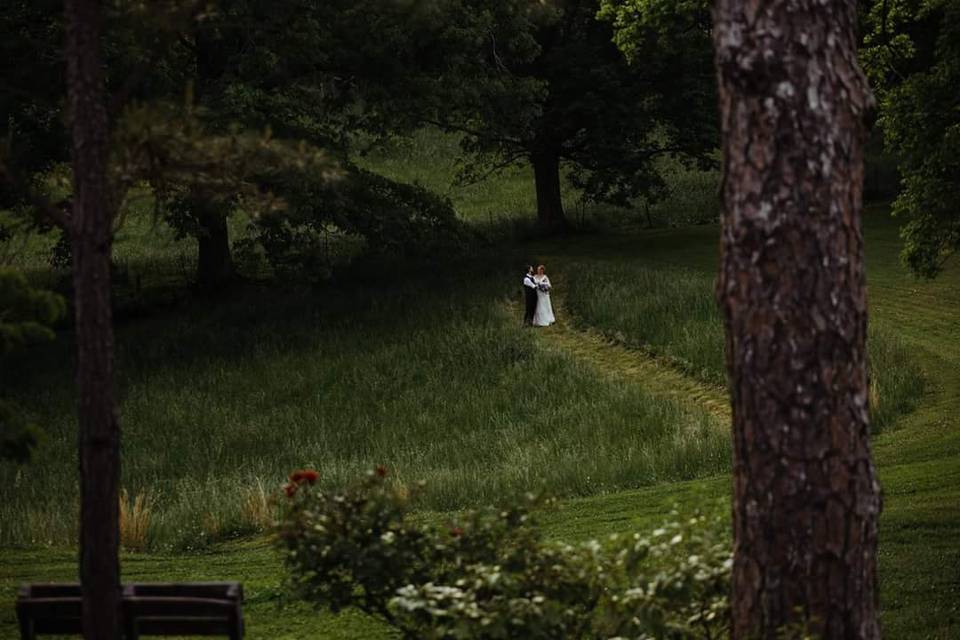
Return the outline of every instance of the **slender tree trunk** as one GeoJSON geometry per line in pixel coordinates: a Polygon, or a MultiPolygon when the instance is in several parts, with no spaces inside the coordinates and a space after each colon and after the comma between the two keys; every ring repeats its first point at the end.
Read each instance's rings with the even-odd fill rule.
{"type": "MultiPolygon", "coordinates": [[[[209,195],[198,191],[191,195],[193,214],[199,226],[197,282],[203,288],[215,288],[234,277],[235,271],[229,241],[229,230],[226,219],[230,212],[230,208],[211,199],[209,195]]],[[[227,63],[226,46],[213,27],[201,26],[197,31],[195,45],[197,75],[195,85],[196,99],[202,103],[214,99],[217,91],[217,83],[224,75],[227,63]]]]}
{"type": "Polygon", "coordinates": [[[534,168],[537,205],[538,222],[544,227],[554,229],[566,227],[567,222],[562,202],[560,179],[560,164],[558,155],[550,151],[539,151],[530,156],[534,168]]]}
{"type": "Polygon", "coordinates": [[[227,216],[215,202],[202,199],[194,200],[195,208],[194,213],[200,228],[198,239],[197,283],[205,288],[214,288],[234,278],[235,270],[230,248],[227,216]]]}
{"type": "Polygon", "coordinates": [[[112,392],[112,361],[113,341],[110,293],[111,214],[107,189],[108,128],[103,71],[100,50],[99,0],[65,0],[68,93],[73,143],[74,200],[71,224],[78,356],[79,420],[79,456],[81,499],[80,552],[80,575],[83,592],[83,633],[88,640],[107,640],[120,637],[120,576],[118,550],[119,425],[112,392]]]}
{"type": "Polygon", "coordinates": [[[718,298],[725,314],[734,435],[734,505],[733,630],[735,638],[774,638],[778,626],[799,624],[825,639],[879,639],[876,560],[877,522],[881,504],[869,439],[866,351],[867,313],[861,223],[865,118],[874,103],[856,61],[855,0],[717,0],[714,32],[723,134],[724,168],[724,205],[718,298]]]}

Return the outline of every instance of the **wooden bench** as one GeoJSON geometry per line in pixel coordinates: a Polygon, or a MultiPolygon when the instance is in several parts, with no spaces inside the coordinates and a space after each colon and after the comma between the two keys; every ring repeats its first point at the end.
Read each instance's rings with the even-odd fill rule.
{"type": "MultiPolygon", "coordinates": [[[[233,640],[240,640],[243,636],[242,601],[242,586],[238,583],[138,583],[124,586],[122,596],[124,636],[129,640],[135,640],[141,636],[206,635],[226,636],[233,640]]],[[[29,584],[21,587],[16,606],[22,640],[32,640],[40,635],[78,635],[82,633],[81,622],[82,599],[80,585],[74,584],[29,584]]]]}

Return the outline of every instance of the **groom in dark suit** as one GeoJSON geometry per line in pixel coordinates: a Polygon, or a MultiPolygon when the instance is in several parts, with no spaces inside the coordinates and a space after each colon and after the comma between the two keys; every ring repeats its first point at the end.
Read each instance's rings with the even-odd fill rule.
{"type": "Polygon", "coordinates": [[[537,306],[538,299],[537,292],[538,287],[534,279],[534,270],[533,266],[528,266],[526,274],[523,279],[523,286],[525,302],[524,324],[528,326],[532,325],[537,306]]]}

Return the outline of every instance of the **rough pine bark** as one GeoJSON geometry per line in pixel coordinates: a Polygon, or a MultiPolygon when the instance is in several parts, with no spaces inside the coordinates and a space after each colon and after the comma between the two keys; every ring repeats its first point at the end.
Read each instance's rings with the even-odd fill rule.
{"type": "Polygon", "coordinates": [[[100,51],[99,0],[65,0],[68,100],[71,125],[74,193],[71,223],[76,339],[78,352],[79,430],[79,454],[81,505],[80,540],[80,574],[83,596],[83,634],[89,640],[106,640],[119,637],[121,592],[118,547],[119,426],[112,390],[112,361],[113,341],[110,293],[111,214],[107,189],[108,129],[103,69],[100,51]]]}
{"type": "Polygon", "coordinates": [[[799,624],[826,639],[878,639],[876,549],[880,494],[870,450],[866,358],[867,313],[861,223],[865,121],[874,103],[856,60],[855,0],[716,0],[714,38],[722,122],[724,167],[721,261],[717,295],[725,314],[727,363],[732,395],[734,443],[734,505],[733,630],[735,638],[772,638],[782,625],[799,624]]]}
{"type": "Polygon", "coordinates": [[[560,160],[558,154],[551,151],[537,151],[530,157],[534,168],[538,221],[541,226],[549,228],[562,228],[566,226],[566,219],[562,201],[560,178],[560,160]]]}

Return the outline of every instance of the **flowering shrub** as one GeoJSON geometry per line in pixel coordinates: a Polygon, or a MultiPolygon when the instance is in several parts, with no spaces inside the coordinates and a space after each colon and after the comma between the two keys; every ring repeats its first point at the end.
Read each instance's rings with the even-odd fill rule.
{"type": "Polygon", "coordinates": [[[473,511],[444,526],[408,517],[411,498],[405,489],[389,482],[382,468],[339,492],[324,491],[308,480],[292,481],[277,537],[295,591],[305,599],[335,611],[354,606],[387,622],[407,637],[444,639],[557,638],[615,638],[658,639],[719,638],[727,636],[730,549],[706,518],[698,516],[681,523],[670,523],[646,536],[613,537],[604,546],[594,541],[575,545],[546,541],[533,516],[543,500],[532,498],[506,508],[473,511]]]}

